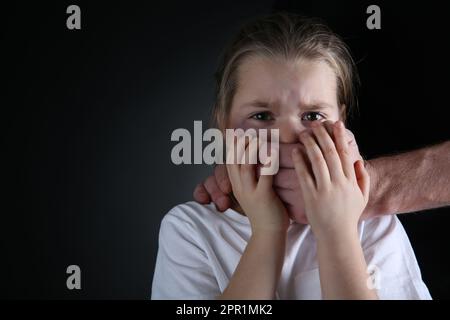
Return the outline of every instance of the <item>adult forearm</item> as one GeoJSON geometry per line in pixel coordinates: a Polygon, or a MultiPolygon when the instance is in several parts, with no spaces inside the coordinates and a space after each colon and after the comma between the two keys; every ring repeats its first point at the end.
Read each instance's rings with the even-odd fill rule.
{"type": "Polygon", "coordinates": [[[268,232],[266,233],[254,233],[251,238],[231,279],[228,286],[224,291],[220,299],[274,299],[275,293],[282,267],[285,252],[286,232],[268,232]]]}
{"type": "Polygon", "coordinates": [[[391,156],[382,157],[370,160],[366,162],[366,166],[369,172],[371,179],[371,189],[369,202],[364,212],[364,217],[368,217],[376,215],[404,213],[440,207],[450,205],[450,142],[445,142],[437,145],[413,151],[391,156]]]}

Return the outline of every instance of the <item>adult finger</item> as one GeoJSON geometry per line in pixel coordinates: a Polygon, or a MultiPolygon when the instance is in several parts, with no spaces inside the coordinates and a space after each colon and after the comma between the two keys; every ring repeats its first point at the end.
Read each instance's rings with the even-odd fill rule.
{"type": "Polygon", "coordinates": [[[360,189],[361,189],[363,195],[365,200],[365,203],[367,203],[369,199],[370,185],[370,176],[366,169],[362,160],[358,160],[355,164],[355,170],[356,180],[360,189]]]}
{"type": "Polygon", "coordinates": [[[214,175],[216,179],[216,182],[221,191],[225,194],[229,194],[232,190],[232,188],[230,180],[228,176],[226,166],[222,164],[218,164],[214,169],[214,175]]]}
{"type": "Polygon", "coordinates": [[[336,143],[336,148],[340,158],[342,164],[342,168],[345,175],[348,179],[354,180],[356,179],[353,161],[350,156],[349,151],[349,146],[347,142],[347,134],[344,126],[342,122],[338,120],[334,126],[334,132],[336,143]]]}
{"type": "Polygon", "coordinates": [[[223,193],[220,189],[217,184],[214,176],[210,176],[204,181],[204,186],[209,196],[216,206],[218,210],[223,211],[231,207],[231,200],[228,195],[223,193]]]}
{"type": "Polygon", "coordinates": [[[193,195],[195,201],[202,204],[207,204],[211,202],[211,199],[205,187],[203,182],[202,182],[198,184],[197,185],[194,190],[193,195]]]}

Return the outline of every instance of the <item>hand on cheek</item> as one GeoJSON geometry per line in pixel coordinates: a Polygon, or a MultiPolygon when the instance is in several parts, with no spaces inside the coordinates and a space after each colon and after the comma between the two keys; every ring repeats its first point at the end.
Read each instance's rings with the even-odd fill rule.
{"type": "MultiPolygon", "coordinates": [[[[305,146],[300,142],[293,144],[280,143],[280,170],[274,178],[274,189],[277,194],[285,205],[290,218],[299,223],[305,224],[309,223],[305,212],[302,193],[298,178],[294,168],[294,164],[292,158],[292,152],[295,148],[299,148],[303,154],[306,154],[305,146]]],[[[343,128],[340,132],[340,138],[342,143],[346,143],[349,157],[354,165],[358,160],[362,160],[353,133],[347,129],[343,128]]],[[[335,143],[336,137],[333,131],[335,126],[330,120],[325,122],[313,124],[313,127],[318,126],[323,126],[335,143]]]]}
{"type": "MultiPolygon", "coordinates": [[[[257,176],[256,168],[256,164],[250,164],[247,160],[254,156],[255,158],[258,148],[249,148],[253,141],[258,139],[254,137],[245,147],[243,154],[238,154],[236,159],[242,159],[246,155],[246,163],[243,162],[226,165],[231,183],[232,187],[233,193],[247,217],[249,218],[253,234],[257,233],[261,233],[265,234],[275,232],[284,232],[288,229],[289,221],[288,216],[284,205],[274,191],[272,185],[273,179],[273,175],[265,175],[257,176]]],[[[227,156],[232,153],[227,151],[227,156]]],[[[234,161],[226,161],[229,163],[234,161]]]]}
{"type": "Polygon", "coordinates": [[[302,192],[305,212],[315,235],[319,238],[350,232],[355,232],[361,214],[368,200],[369,188],[369,177],[361,161],[357,161],[355,166],[349,154],[349,149],[345,139],[345,132],[342,124],[334,127],[335,143],[323,126],[313,126],[313,133],[305,132],[301,133],[300,138],[305,147],[305,152],[294,148],[292,156],[302,192]]]}
{"type": "MultiPolygon", "coordinates": [[[[299,223],[305,224],[309,223],[305,214],[302,193],[297,175],[294,168],[294,164],[292,158],[292,152],[294,148],[300,148],[304,154],[305,152],[302,142],[291,144],[281,143],[279,146],[279,159],[280,168],[277,174],[273,178],[273,188],[276,194],[284,205],[290,218],[299,223]]],[[[230,177],[226,165],[218,165],[215,169],[215,175],[208,178],[201,186],[196,188],[195,199],[203,203],[207,203],[211,200],[215,203],[218,209],[222,211],[230,207],[231,201],[227,194],[231,191],[230,177]]],[[[353,164],[362,159],[359,152],[353,133],[345,128],[342,137],[348,146],[348,154],[353,164]]],[[[336,140],[334,136],[333,129],[334,125],[327,121],[321,124],[326,128],[328,133],[336,140]]],[[[259,178],[259,170],[256,170],[257,175],[259,178]]]]}

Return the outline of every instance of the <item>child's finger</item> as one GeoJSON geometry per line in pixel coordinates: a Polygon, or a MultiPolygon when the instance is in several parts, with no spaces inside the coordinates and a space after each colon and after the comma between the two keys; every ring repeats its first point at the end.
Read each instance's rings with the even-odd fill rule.
{"type": "Polygon", "coordinates": [[[273,180],[274,175],[261,175],[258,180],[258,187],[260,187],[267,190],[267,189],[272,188],[273,180]]]}
{"type": "Polygon", "coordinates": [[[331,180],[336,181],[345,177],[344,174],[340,158],[335,146],[334,142],[325,128],[319,123],[313,123],[312,129],[316,137],[328,167],[331,180]]]}
{"type": "Polygon", "coordinates": [[[237,185],[235,184],[240,182],[240,179],[238,169],[238,165],[234,164],[227,164],[226,166],[228,175],[230,178],[230,180],[233,188],[237,185]]]}
{"type": "Polygon", "coordinates": [[[227,164],[226,167],[228,175],[229,176],[232,188],[232,192],[235,193],[242,188],[240,188],[240,177],[238,171],[237,165],[231,164],[227,164]]]}
{"type": "Polygon", "coordinates": [[[238,136],[236,142],[236,158],[237,164],[242,164],[244,163],[246,147],[246,142],[245,135],[241,135],[243,136],[238,136]]]}
{"type": "Polygon", "coordinates": [[[349,154],[349,148],[347,140],[347,136],[346,130],[342,122],[339,121],[335,124],[334,129],[334,134],[335,138],[336,148],[341,160],[342,164],[343,171],[346,177],[352,180],[356,180],[354,166],[349,154]]]}
{"type": "Polygon", "coordinates": [[[297,175],[302,193],[307,193],[311,190],[315,188],[315,184],[311,176],[305,161],[304,157],[301,153],[300,148],[294,148],[292,152],[292,158],[296,175],[297,175]]]}
{"type": "Polygon", "coordinates": [[[334,136],[332,135],[334,135],[333,131],[334,123],[333,121],[328,120],[321,123],[321,126],[322,124],[325,128],[328,134],[332,137],[332,138],[334,142],[334,136]]]}
{"type": "Polygon", "coordinates": [[[255,136],[251,136],[247,137],[243,136],[241,140],[241,145],[238,147],[242,148],[242,152],[240,154],[239,163],[243,165],[246,164],[257,164],[258,138],[255,136]]]}
{"type": "Polygon", "coordinates": [[[300,135],[300,140],[305,147],[306,152],[308,157],[310,161],[317,187],[327,185],[325,184],[330,183],[330,176],[328,167],[321,150],[317,144],[312,136],[307,132],[302,132],[300,135]]]}
{"type": "MultiPolygon", "coordinates": [[[[272,188],[274,176],[273,174],[259,174],[258,182],[258,186],[267,190],[267,189],[272,188]]],[[[268,142],[266,140],[260,139],[259,138],[258,144],[258,148],[260,149],[269,150],[270,155],[273,156],[272,152],[278,152],[280,151],[275,148],[271,148],[274,146],[269,146],[268,142]]],[[[265,166],[269,164],[264,161],[263,162],[260,158],[260,164],[265,163],[263,167],[259,167],[260,171],[265,166]]],[[[270,162],[271,161],[278,161],[278,158],[276,159],[271,158],[270,162]]]]}
{"type": "Polygon", "coordinates": [[[240,183],[239,165],[237,163],[237,159],[235,156],[235,146],[237,141],[237,137],[235,136],[234,136],[232,141],[227,141],[226,167],[228,175],[232,184],[234,188],[235,187],[236,183],[240,183]]]}
{"type": "Polygon", "coordinates": [[[355,164],[355,170],[356,180],[360,189],[363,194],[366,203],[368,202],[370,189],[370,177],[367,171],[364,166],[364,164],[362,160],[358,160],[355,164]]]}
{"type": "Polygon", "coordinates": [[[245,152],[243,154],[243,159],[241,159],[241,163],[240,170],[241,180],[245,187],[249,187],[253,189],[256,185],[256,171],[255,173],[258,148],[257,143],[258,139],[256,137],[252,137],[246,146],[245,152]]]}
{"type": "Polygon", "coordinates": [[[226,164],[234,164],[235,162],[235,148],[236,136],[233,136],[231,140],[229,139],[226,140],[226,164]]]}

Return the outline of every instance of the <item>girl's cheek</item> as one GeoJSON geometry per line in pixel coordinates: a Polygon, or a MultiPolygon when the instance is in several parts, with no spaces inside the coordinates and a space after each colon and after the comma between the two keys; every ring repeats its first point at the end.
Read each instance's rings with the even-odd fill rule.
{"type": "Polygon", "coordinates": [[[252,127],[248,120],[249,119],[237,119],[239,120],[234,119],[234,121],[229,124],[229,129],[241,129],[246,130],[250,128],[255,128],[253,127],[252,127]]]}
{"type": "Polygon", "coordinates": [[[237,124],[239,125],[235,128],[242,128],[243,130],[252,129],[263,129],[272,127],[266,122],[252,119],[244,119],[237,124]]]}

